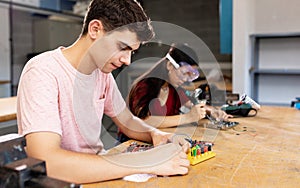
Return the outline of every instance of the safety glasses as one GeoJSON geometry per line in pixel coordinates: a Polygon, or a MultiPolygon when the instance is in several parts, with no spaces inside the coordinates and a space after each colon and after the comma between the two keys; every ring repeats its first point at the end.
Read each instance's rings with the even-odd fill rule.
{"type": "Polygon", "coordinates": [[[172,64],[175,67],[177,76],[182,80],[186,81],[191,82],[199,77],[200,73],[199,73],[198,69],[194,68],[189,64],[185,62],[180,62],[179,64],[171,57],[169,53],[166,56],[166,57],[172,64]]]}
{"type": "Polygon", "coordinates": [[[180,62],[180,67],[176,69],[176,73],[178,77],[185,81],[191,82],[199,77],[200,74],[197,68],[192,67],[192,66],[185,62],[180,62]]]}

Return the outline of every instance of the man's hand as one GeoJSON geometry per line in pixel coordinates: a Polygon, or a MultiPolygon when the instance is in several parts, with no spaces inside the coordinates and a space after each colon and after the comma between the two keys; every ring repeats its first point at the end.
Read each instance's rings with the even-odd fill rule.
{"type": "Polygon", "coordinates": [[[180,174],[183,175],[187,174],[189,170],[190,162],[187,158],[187,157],[186,153],[182,151],[180,147],[176,144],[165,144],[167,145],[157,147],[157,149],[160,149],[159,154],[160,154],[159,159],[165,158],[167,158],[163,156],[167,155],[172,158],[168,160],[152,167],[150,167],[149,171],[153,174],[165,176],[168,175],[176,175],[180,174]]]}
{"type": "Polygon", "coordinates": [[[182,147],[183,152],[187,152],[190,146],[190,143],[183,138],[182,136],[178,136],[178,135],[172,133],[168,133],[161,131],[157,129],[156,129],[151,132],[152,142],[154,146],[156,146],[172,142],[173,143],[178,145],[182,147]]]}

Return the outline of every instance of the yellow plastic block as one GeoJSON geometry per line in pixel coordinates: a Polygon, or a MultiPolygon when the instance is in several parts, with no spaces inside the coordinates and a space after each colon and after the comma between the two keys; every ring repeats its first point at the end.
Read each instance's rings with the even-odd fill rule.
{"type": "Polygon", "coordinates": [[[191,152],[189,152],[189,154],[187,156],[188,160],[189,160],[191,165],[195,165],[199,163],[209,159],[216,156],[216,153],[212,151],[207,151],[209,152],[206,152],[202,154],[194,156],[191,156],[191,152]]]}

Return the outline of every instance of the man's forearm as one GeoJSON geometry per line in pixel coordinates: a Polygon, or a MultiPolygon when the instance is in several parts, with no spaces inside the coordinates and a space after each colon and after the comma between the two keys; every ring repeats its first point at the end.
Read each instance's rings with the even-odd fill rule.
{"type": "MultiPolygon", "coordinates": [[[[95,154],[89,154],[70,151],[60,148],[60,135],[54,133],[48,132],[40,132],[36,133],[32,133],[26,136],[26,144],[27,142],[26,151],[28,156],[42,160],[46,161],[47,174],[51,177],[74,183],[87,183],[119,178],[130,174],[143,172],[144,169],[126,168],[106,159],[95,154]],[[108,169],[115,169],[113,170],[106,170],[108,169]]],[[[115,158],[116,161],[119,158],[115,158]]]]}
{"type": "Polygon", "coordinates": [[[127,121],[125,125],[118,120],[112,118],[113,120],[118,126],[124,134],[133,139],[139,140],[151,143],[152,141],[151,131],[154,131],[154,128],[148,125],[142,120],[137,118],[133,118],[133,119],[127,121]]]}
{"type": "Polygon", "coordinates": [[[152,142],[152,137],[151,132],[156,130],[154,128],[147,124],[142,120],[132,115],[132,113],[126,108],[124,111],[117,116],[112,118],[112,119],[117,126],[121,129],[121,131],[129,137],[135,139],[144,141],[148,142],[152,142]]]}
{"type": "MultiPolygon", "coordinates": [[[[88,183],[114,179],[124,177],[124,176],[136,173],[144,173],[143,169],[134,168],[130,168],[119,165],[117,161],[112,161],[108,160],[104,157],[97,155],[93,154],[89,154],[79,153],[63,150],[59,151],[56,151],[52,153],[50,158],[46,157],[47,169],[47,174],[51,177],[71,182],[78,183],[88,183]],[[106,170],[108,169],[115,169],[113,170],[106,170]]],[[[117,160],[116,156],[113,160],[117,160]]]]}

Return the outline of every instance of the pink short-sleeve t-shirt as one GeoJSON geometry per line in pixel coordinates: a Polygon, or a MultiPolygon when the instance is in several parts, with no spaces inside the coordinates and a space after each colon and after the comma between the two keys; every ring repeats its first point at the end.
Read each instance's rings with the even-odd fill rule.
{"type": "Polygon", "coordinates": [[[21,76],[18,90],[17,111],[17,115],[19,134],[24,135],[34,132],[53,132],[61,135],[61,147],[65,149],[79,152],[94,153],[98,153],[104,151],[102,142],[100,138],[102,119],[104,113],[113,118],[123,111],[126,106],[125,102],[118,89],[112,74],[106,74],[97,69],[91,75],[86,75],[79,72],[66,60],[61,51],[62,47],[40,54],[29,61],[24,68],[21,76]]]}

